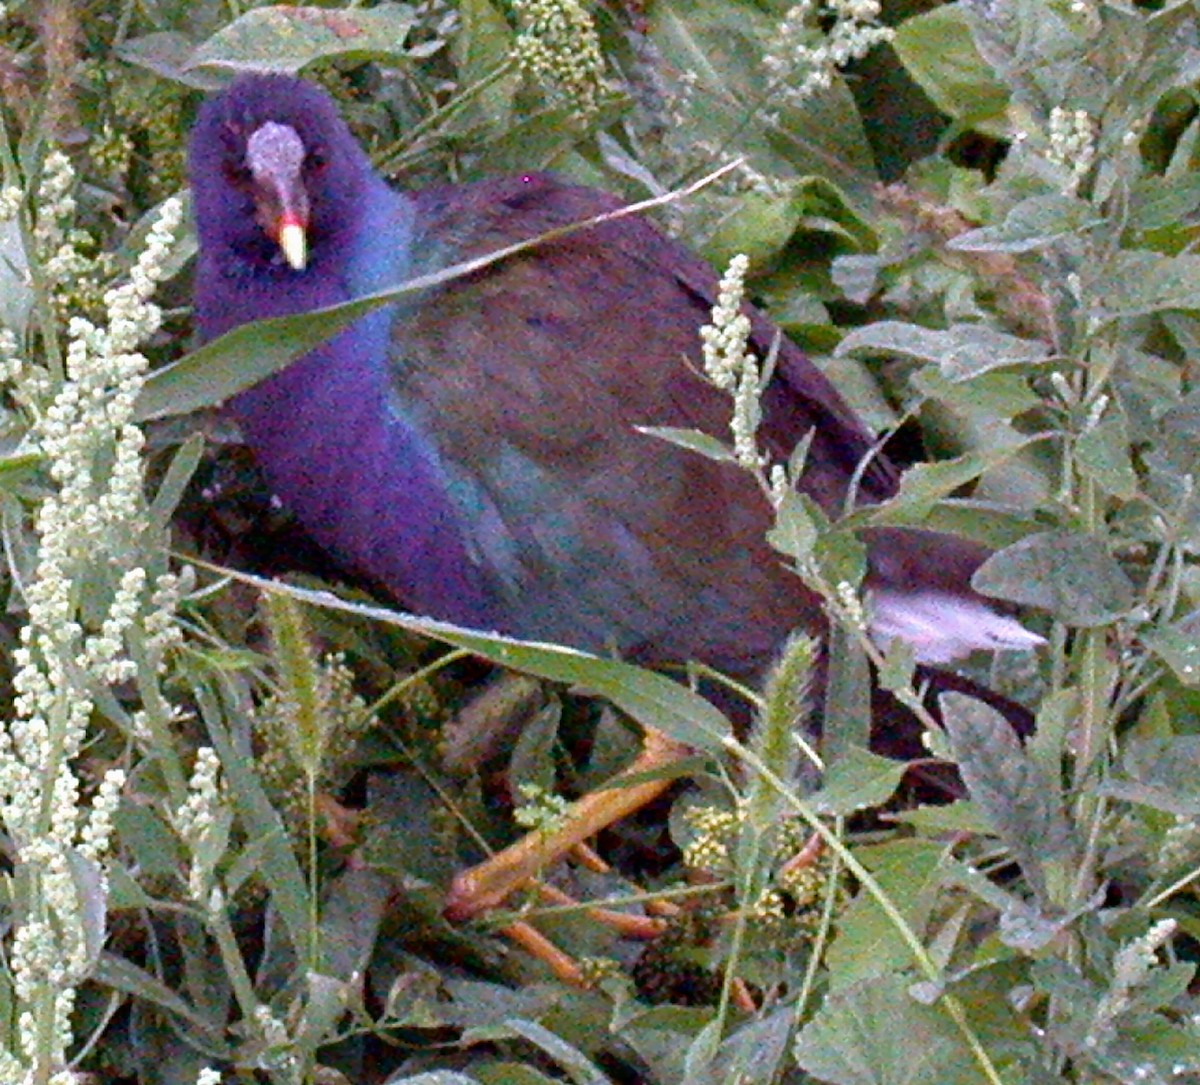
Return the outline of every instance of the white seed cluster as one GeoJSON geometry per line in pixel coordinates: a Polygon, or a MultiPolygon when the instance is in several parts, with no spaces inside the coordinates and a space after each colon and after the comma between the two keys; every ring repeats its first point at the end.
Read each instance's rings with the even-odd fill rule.
{"type": "Polygon", "coordinates": [[[1158,852],[1155,857],[1153,869],[1157,875],[1162,876],[1170,873],[1185,864],[1194,862],[1200,849],[1200,820],[1192,815],[1177,814],[1173,823],[1164,832],[1158,852]]]}
{"type": "Polygon", "coordinates": [[[761,376],[758,361],[747,347],[752,326],[749,317],[742,310],[745,277],[749,266],[748,257],[739,253],[732,258],[720,282],[717,301],[711,312],[711,322],[700,329],[705,374],[716,386],[733,397],[734,407],[731,422],[735,456],[741,467],[756,471],[766,463],[757,446],[757,432],[761,419],[761,376]]]}
{"type": "Polygon", "coordinates": [[[546,85],[571,105],[576,115],[585,119],[595,113],[600,95],[604,89],[604,61],[599,39],[592,17],[578,0],[513,0],[513,7],[523,28],[513,44],[513,57],[520,69],[533,79],[546,85]]]}
{"type": "Polygon", "coordinates": [[[862,599],[854,585],[847,581],[841,581],[835,586],[836,604],[839,612],[838,616],[841,621],[852,628],[865,632],[869,628],[865,609],[862,599]]]}
{"type": "Polygon", "coordinates": [[[763,65],[773,83],[773,90],[788,101],[797,104],[831,86],[835,74],[853,60],[863,59],[876,45],[893,40],[894,30],[877,25],[880,11],[879,0],[802,0],[788,10],[778,29],[772,48],[763,59],[763,65]],[[827,31],[823,35],[815,25],[819,15],[831,16],[832,20],[827,31]]]}
{"type": "Polygon", "coordinates": [[[219,814],[223,805],[221,793],[220,760],[212,747],[200,747],[197,752],[192,774],[188,786],[188,799],[174,812],[174,827],[192,856],[188,887],[191,898],[202,903],[207,899],[213,873],[212,866],[216,850],[208,845],[219,826],[219,814]]]}
{"type": "Polygon", "coordinates": [[[1147,984],[1160,966],[1158,952],[1175,934],[1178,924],[1174,918],[1166,918],[1155,923],[1142,935],[1124,944],[1116,953],[1113,963],[1113,978],[1111,986],[1098,1003],[1084,1041],[1089,1048],[1101,1048],[1115,1031],[1117,1019],[1132,1008],[1137,992],[1147,984]]]}
{"type": "MultiPolygon", "coordinates": [[[[65,1065],[76,986],[88,976],[102,932],[94,929],[107,891],[105,866],[125,776],[120,768],[107,771],[90,803],[84,802],[73,764],[83,747],[93,707],[91,689],[128,680],[136,671],[125,646],[129,631],[150,604],[136,543],[147,530],[141,454],[144,441],[131,416],[148,364],[136,347],[159,326],[160,312],[149,302],[182,215],[178,200],[166,204],[127,283],[106,293],[104,326],[77,318],[70,320],[61,373],[20,358],[20,342],[10,329],[0,331],[0,375],[13,383],[10,393],[31,419],[27,446],[42,455],[53,489],[34,517],[38,543],[33,574],[22,586],[29,616],[14,654],[14,717],[0,731],[0,816],[33,902],[13,932],[10,959],[19,1028],[17,1050],[0,1053],[0,1081],[25,1081],[34,1066],[65,1065]],[[111,583],[97,582],[97,570],[110,571],[111,583]],[[84,622],[85,609],[102,613],[84,622]],[[107,606],[96,606],[107,588],[107,606]]],[[[65,154],[49,153],[33,203],[38,212],[32,235],[44,285],[51,295],[80,267],[72,166],[65,154]]],[[[24,197],[8,189],[0,193],[0,212],[15,213],[24,197]]],[[[68,1071],[51,1074],[54,1083],[75,1080],[68,1071]]]]}
{"type": "Polygon", "coordinates": [[[519,784],[518,789],[522,801],[514,811],[514,821],[524,828],[537,831],[549,836],[558,832],[567,824],[569,812],[569,803],[565,798],[534,783],[527,782],[519,784]]]}
{"type": "Polygon", "coordinates": [[[1055,106],[1051,111],[1049,119],[1049,159],[1070,170],[1070,179],[1065,187],[1065,194],[1073,195],[1089,172],[1096,159],[1098,130],[1096,123],[1086,110],[1068,110],[1055,106]]]}
{"type": "Polygon", "coordinates": [[[0,222],[8,221],[16,217],[22,205],[24,196],[22,189],[16,186],[5,186],[0,189],[0,222]]]}
{"type": "Polygon", "coordinates": [[[725,810],[709,806],[689,808],[684,817],[696,835],[684,846],[682,857],[684,865],[694,870],[704,871],[717,876],[725,876],[731,872],[731,856],[730,851],[745,820],[745,810],[725,810]]]}

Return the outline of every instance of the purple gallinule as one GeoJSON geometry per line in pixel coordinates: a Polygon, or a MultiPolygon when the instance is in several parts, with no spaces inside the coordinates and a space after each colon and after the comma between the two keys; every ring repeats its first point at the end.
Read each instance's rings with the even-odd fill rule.
{"type": "MultiPolygon", "coordinates": [[[[347,567],[375,580],[409,610],[466,625],[623,656],[650,664],[699,660],[745,679],[759,675],[792,629],[823,630],[823,605],[763,540],[772,518],[768,502],[742,472],[638,431],[637,425],[685,427],[726,435],[731,403],[697,373],[700,337],[717,293],[717,277],[704,262],[643,218],[632,216],[579,230],[375,312],[230,403],[274,491],[322,546],[347,567]]],[[[190,167],[200,245],[195,301],[200,333],[206,341],[246,322],[342,302],[619,207],[611,195],[539,173],[411,192],[395,191],[378,175],[324,90],[282,75],[245,75],[204,104],[191,140],[190,167]]],[[[1039,639],[973,592],[969,579],[988,551],[956,537],[918,530],[867,531],[871,608],[877,632],[909,639],[919,660],[944,661],[976,648],[1029,647],[1039,639]]],[[[779,461],[812,432],[802,488],[829,512],[840,512],[853,475],[875,440],[819,370],[784,337],[763,406],[762,443],[779,461]]],[[[861,500],[874,503],[895,493],[897,472],[884,455],[874,454],[857,482],[861,500]]],[[[765,358],[777,334],[769,319],[748,305],[753,349],[765,358]]]]}

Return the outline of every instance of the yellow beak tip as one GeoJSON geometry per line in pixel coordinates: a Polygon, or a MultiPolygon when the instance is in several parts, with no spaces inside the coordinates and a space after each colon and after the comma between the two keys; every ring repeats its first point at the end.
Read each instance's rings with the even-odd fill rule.
{"type": "Polygon", "coordinates": [[[296,223],[286,223],[280,227],[278,242],[282,253],[289,266],[293,269],[299,271],[305,269],[307,258],[307,250],[306,235],[303,226],[296,223]]]}

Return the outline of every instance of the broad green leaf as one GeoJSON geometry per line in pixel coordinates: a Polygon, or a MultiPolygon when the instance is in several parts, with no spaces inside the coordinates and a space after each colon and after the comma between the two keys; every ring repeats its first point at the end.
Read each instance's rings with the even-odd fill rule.
{"type": "MultiPolygon", "coordinates": [[[[860,893],[839,917],[837,933],[829,947],[830,985],[839,991],[864,979],[906,966],[912,959],[912,950],[898,932],[895,924],[870,894],[860,893]]],[[[942,879],[940,868],[945,849],[941,843],[912,839],[898,839],[888,843],[857,850],[855,854],[868,869],[893,905],[919,937],[923,934],[942,879]]]]}
{"type": "Polygon", "coordinates": [[[322,1045],[340,1038],[337,1034],[337,1023],[346,1015],[348,996],[348,981],[319,973],[309,971],[304,975],[305,993],[303,1015],[294,1027],[293,1035],[297,1045],[307,1050],[315,1050],[322,1045]]]}
{"type": "Polygon", "coordinates": [[[994,368],[1043,361],[1049,354],[1049,348],[1043,343],[1006,334],[983,325],[955,324],[942,331],[897,321],[879,321],[855,330],[843,338],[834,353],[841,355],[857,352],[898,354],[936,363],[947,380],[954,382],[968,380],[994,368]]]}
{"type": "MultiPolygon", "coordinates": [[[[820,247],[836,246],[856,250],[874,245],[874,235],[859,213],[848,204],[845,192],[820,176],[807,176],[774,185],[770,193],[750,191],[712,201],[724,210],[714,231],[700,241],[701,252],[715,267],[726,267],[733,256],[743,252],[749,259],[754,288],[770,298],[772,313],[780,320],[778,309],[798,291],[810,306],[814,299],[804,297],[804,288],[813,289],[813,277],[805,258],[812,242],[795,235],[821,235],[820,247]]],[[[829,318],[821,311],[817,322],[825,325],[829,318]]]]}
{"type": "Polygon", "coordinates": [[[967,380],[949,380],[937,366],[929,365],[914,373],[910,381],[911,386],[923,395],[948,407],[951,411],[989,427],[985,435],[990,438],[997,422],[1006,421],[1041,406],[1043,401],[1031,388],[1026,377],[1018,373],[989,372],[967,380]]]}
{"type": "Polygon", "coordinates": [[[794,1023],[794,1008],[786,1005],[780,1006],[760,1017],[752,1017],[738,1028],[722,1042],[713,1065],[712,1081],[754,1083],[784,1080],[784,1063],[788,1053],[788,1042],[794,1023]]]}
{"type": "Polygon", "coordinates": [[[956,800],[945,805],[921,806],[911,810],[899,810],[889,816],[897,822],[911,825],[926,836],[955,833],[982,835],[990,831],[987,820],[973,803],[965,800],[956,800]]]}
{"type": "Polygon", "coordinates": [[[1042,609],[1067,624],[1082,627],[1100,626],[1128,613],[1134,605],[1136,597],[1134,586],[1101,540],[1084,535],[1065,532],[1046,532],[1032,535],[991,556],[975,574],[972,583],[983,594],[1042,609]]]}
{"type": "Polygon", "coordinates": [[[372,8],[327,9],[318,7],[277,5],[252,9],[233,21],[196,48],[187,67],[224,69],[232,72],[269,71],[294,74],[315,60],[333,57],[404,57],[404,42],[416,18],[413,9],[406,4],[384,3],[372,8]]]}
{"type": "Polygon", "coordinates": [[[379,606],[350,602],[328,592],[305,589],[222,568],[224,574],[267,592],[282,593],[311,606],[339,611],[408,630],[468,650],[499,665],[585,689],[608,700],[644,726],[653,727],[686,744],[710,751],[720,750],[731,731],[729,721],[711,702],[663,675],[619,661],[601,658],[572,648],[505,637],[498,634],[477,631],[379,606]]]}
{"type": "Polygon", "coordinates": [[[1130,456],[1130,441],[1123,418],[1114,413],[1080,434],[1074,446],[1075,462],[1080,472],[1092,480],[1106,493],[1129,500],[1138,495],[1138,480],[1130,456]]]}
{"type": "Polygon", "coordinates": [[[1010,91],[995,76],[976,48],[969,25],[958,5],[943,5],[904,21],[897,27],[893,47],[911,76],[940,108],[966,128],[974,128],[1003,139],[1008,135],[1007,111],[1010,91]]]}
{"type": "Polygon", "coordinates": [[[1200,735],[1168,735],[1161,737],[1132,737],[1126,745],[1119,766],[1120,770],[1101,783],[1098,789],[1105,795],[1166,812],[1181,818],[1195,818],[1200,815],[1200,735]]]}
{"type": "Polygon", "coordinates": [[[395,888],[393,880],[374,870],[351,867],[334,876],[330,876],[324,888],[320,926],[320,936],[324,954],[324,967],[328,977],[341,982],[350,982],[356,974],[361,975],[370,965],[379,928],[388,911],[395,888]]]}
{"type": "Polygon", "coordinates": [[[862,747],[850,747],[830,766],[821,788],[808,799],[815,810],[822,814],[847,815],[863,809],[880,806],[892,796],[907,770],[907,765],[903,762],[877,755],[862,747]]]}
{"type": "Polygon", "coordinates": [[[783,194],[752,192],[741,195],[732,211],[724,217],[704,245],[704,254],[716,267],[726,267],[733,256],[744,253],[749,259],[751,268],[760,271],[770,263],[786,245],[800,224],[804,201],[802,193],[790,191],[783,194]]]}
{"type": "Polygon", "coordinates": [[[1060,238],[1072,236],[1087,228],[1099,225],[1099,220],[1091,207],[1081,200],[1058,194],[1032,196],[1020,202],[1009,211],[1002,224],[970,230],[952,239],[947,245],[949,249],[970,252],[1021,253],[1044,249],[1060,238]]]}
{"type": "Polygon", "coordinates": [[[1200,206],[1200,175],[1188,173],[1180,176],[1166,177],[1151,175],[1138,178],[1130,191],[1129,224],[1130,229],[1148,232],[1165,229],[1178,230],[1180,223],[1200,206]]]}
{"type": "Polygon", "coordinates": [[[977,478],[990,467],[1011,457],[1021,445],[1008,448],[989,449],[934,463],[918,464],[906,471],[902,478],[898,495],[871,511],[870,521],[881,526],[891,524],[918,523],[926,517],[934,504],[977,478]]]}
{"type": "Polygon", "coordinates": [[[188,65],[192,58],[195,47],[195,41],[179,31],[156,31],[122,42],[116,46],[115,53],[120,59],[192,88],[205,91],[216,91],[225,83],[219,74],[189,70],[188,65]]]}
{"type": "Polygon", "coordinates": [[[977,1085],[984,1080],[974,1057],[951,1018],[940,1009],[919,1003],[910,995],[911,978],[892,973],[832,992],[798,1036],[793,1052],[801,1069],[820,1081],[841,1085],[977,1085]]]}
{"type": "Polygon", "coordinates": [[[974,698],[946,692],[940,698],[944,725],[958,769],[972,801],[985,813],[995,833],[1004,841],[1033,885],[1044,895],[1046,886],[1043,870],[1046,860],[1066,857],[1072,850],[1070,832],[1055,781],[1047,778],[1040,765],[1023,749],[1009,722],[998,712],[974,698]]]}
{"type": "Polygon", "coordinates": [[[478,84],[482,87],[477,96],[465,105],[464,120],[467,125],[480,120],[498,134],[512,124],[514,96],[522,78],[516,71],[492,83],[487,81],[508,59],[515,34],[507,21],[489,0],[458,0],[456,7],[461,26],[453,41],[453,48],[458,64],[458,76],[462,89],[478,84]]]}
{"type": "Polygon", "coordinates": [[[824,518],[809,497],[789,489],[775,512],[775,524],[767,531],[767,541],[777,550],[800,564],[810,560],[819,535],[820,525],[824,523],[824,518]]]}
{"type": "Polygon", "coordinates": [[[1200,687],[1200,631],[1195,620],[1181,622],[1176,625],[1144,632],[1141,637],[1143,645],[1170,667],[1180,682],[1189,687],[1200,687]]]}
{"type": "Polygon", "coordinates": [[[1200,256],[1191,254],[1167,256],[1154,252],[1131,250],[1114,253],[1112,269],[1100,283],[1100,296],[1095,315],[1107,319],[1136,316],[1168,309],[1200,309],[1200,256]]]}

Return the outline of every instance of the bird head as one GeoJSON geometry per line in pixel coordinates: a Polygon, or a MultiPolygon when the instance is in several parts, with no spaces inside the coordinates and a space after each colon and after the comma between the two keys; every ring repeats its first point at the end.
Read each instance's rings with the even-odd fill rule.
{"type": "Polygon", "coordinates": [[[355,229],[354,218],[371,171],[368,159],[324,92],[301,79],[280,75],[245,74],[204,104],[192,134],[189,158],[201,247],[222,260],[251,265],[252,270],[275,269],[281,274],[298,273],[338,252],[338,239],[355,229]]]}

